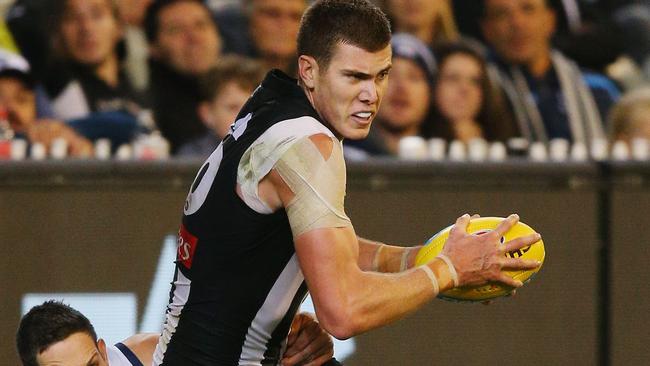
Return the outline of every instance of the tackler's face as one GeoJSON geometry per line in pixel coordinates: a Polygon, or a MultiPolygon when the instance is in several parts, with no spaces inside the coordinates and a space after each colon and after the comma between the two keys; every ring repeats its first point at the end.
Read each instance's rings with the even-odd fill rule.
{"type": "Polygon", "coordinates": [[[387,86],[388,74],[391,67],[391,58],[392,54],[390,45],[376,52],[370,52],[353,45],[340,43],[334,48],[331,60],[325,68],[320,68],[316,62],[307,87],[312,103],[319,114],[339,138],[361,139],[367,136],[372,122],[376,115],[387,86]]]}

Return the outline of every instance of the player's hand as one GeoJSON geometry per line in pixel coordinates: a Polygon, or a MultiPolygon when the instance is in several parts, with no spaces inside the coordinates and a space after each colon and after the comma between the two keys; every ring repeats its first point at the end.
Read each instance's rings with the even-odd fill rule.
{"type": "Polygon", "coordinates": [[[320,326],[315,317],[307,313],[298,313],[291,324],[291,329],[287,341],[287,348],[284,354],[281,365],[285,366],[320,366],[333,358],[333,343],[330,335],[325,332],[320,326]]]}
{"type": "Polygon", "coordinates": [[[458,218],[452,229],[442,252],[450,258],[458,274],[459,286],[472,286],[485,284],[490,281],[499,282],[512,287],[521,287],[523,282],[513,279],[505,274],[502,270],[523,269],[535,269],[541,264],[537,261],[509,258],[504,254],[530,245],[540,240],[541,236],[537,233],[515,239],[501,245],[500,241],[507,231],[519,221],[518,215],[513,214],[506,219],[494,230],[481,235],[471,235],[466,232],[471,219],[469,215],[464,215],[458,218]]]}

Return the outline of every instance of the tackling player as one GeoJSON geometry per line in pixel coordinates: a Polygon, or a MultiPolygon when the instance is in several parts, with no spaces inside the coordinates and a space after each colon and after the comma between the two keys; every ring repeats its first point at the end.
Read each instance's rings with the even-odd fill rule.
{"type": "MultiPolygon", "coordinates": [[[[47,301],[42,304],[34,307],[21,319],[16,338],[18,353],[24,366],[46,366],[51,365],[82,366],[151,366],[153,353],[159,337],[157,333],[137,334],[113,345],[107,345],[102,338],[98,339],[93,326],[85,316],[73,308],[58,301],[47,301]]],[[[294,365],[304,361],[303,354],[315,354],[319,361],[331,359],[333,351],[331,338],[321,329],[316,321],[309,314],[301,313],[295,317],[292,325],[291,340],[288,351],[292,356],[285,365],[294,365]]]]}

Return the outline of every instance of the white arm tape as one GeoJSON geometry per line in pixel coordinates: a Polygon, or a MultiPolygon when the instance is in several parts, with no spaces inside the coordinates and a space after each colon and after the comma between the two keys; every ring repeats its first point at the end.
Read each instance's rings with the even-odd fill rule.
{"type": "Polygon", "coordinates": [[[380,264],[380,254],[382,250],[385,246],[385,244],[380,244],[375,253],[372,264],[372,271],[376,272],[380,272],[379,266],[380,264]]]}
{"type": "Polygon", "coordinates": [[[404,248],[404,251],[401,258],[400,268],[400,272],[407,270],[408,264],[408,257],[410,253],[410,248],[404,248]]]}
{"type": "Polygon", "coordinates": [[[450,259],[450,258],[443,254],[439,254],[437,257],[441,259],[447,264],[454,287],[458,287],[459,283],[459,280],[457,272],[453,264],[450,259]]]}
{"type": "Polygon", "coordinates": [[[418,267],[418,268],[423,270],[427,275],[431,281],[434,291],[434,296],[437,296],[439,292],[439,286],[438,281],[435,275],[431,269],[428,265],[423,265],[418,267]]]}

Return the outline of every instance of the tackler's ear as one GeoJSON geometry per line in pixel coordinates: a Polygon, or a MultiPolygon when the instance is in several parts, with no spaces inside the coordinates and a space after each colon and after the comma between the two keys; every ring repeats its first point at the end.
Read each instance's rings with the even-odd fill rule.
{"type": "Polygon", "coordinates": [[[104,340],[100,338],[97,342],[97,347],[99,351],[101,357],[106,361],[108,360],[107,354],[105,341],[104,340]]]}
{"type": "Polygon", "coordinates": [[[319,67],[317,61],[313,57],[305,55],[301,55],[298,60],[298,75],[303,85],[308,89],[313,90],[316,84],[317,79],[319,74],[319,67]]]}

